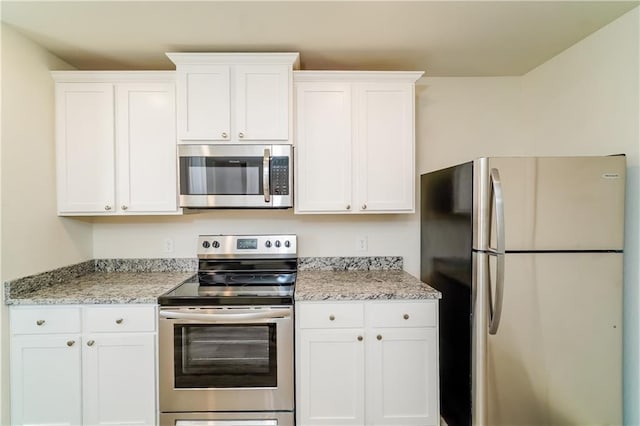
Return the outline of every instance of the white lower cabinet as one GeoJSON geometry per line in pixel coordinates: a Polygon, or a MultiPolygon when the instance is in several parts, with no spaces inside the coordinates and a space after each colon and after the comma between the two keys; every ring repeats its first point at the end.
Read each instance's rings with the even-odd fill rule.
{"type": "Polygon", "coordinates": [[[156,345],[156,307],[149,305],[93,305],[89,306],[23,306],[10,308],[11,334],[11,405],[12,425],[152,425],[156,423],[155,349],[156,345]]]}
{"type": "Polygon", "coordinates": [[[297,424],[302,426],[323,425],[439,425],[437,300],[416,301],[354,302],[300,302],[296,303],[297,339],[296,363],[297,397],[297,424]]]}

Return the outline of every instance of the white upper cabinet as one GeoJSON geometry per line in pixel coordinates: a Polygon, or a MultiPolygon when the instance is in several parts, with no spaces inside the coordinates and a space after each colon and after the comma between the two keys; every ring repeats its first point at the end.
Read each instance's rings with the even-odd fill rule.
{"type": "Polygon", "coordinates": [[[175,91],[174,74],[170,72],[70,72],[52,72],[56,85],[56,130],[58,214],[66,215],[178,214],[175,115],[175,91]]]}
{"type": "Polygon", "coordinates": [[[296,108],[296,213],[411,213],[415,211],[415,184],[414,85],[422,72],[380,72],[300,71],[294,73],[296,108]]]}
{"type": "Polygon", "coordinates": [[[167,53],[168,57],[176,64],[178,104],[177,109],[178,143],[261,143],[266,142],[291,143],[292,103],[292,70],[299,68],[299,53],[260,53],[256,54],[224,53],[167,53]]]}
{"type": "Polygon", "coordinates": [[[112,84],[104,83],[57,83],[56,88],[56,131],[58,210],[60,214],[76,212],[105,212],[113,209],[115,199],[114,175],[115,171],[114,130],[114,93],[112,84]]]}
{"type": "Polygon", "coordinates": [[[296,154],[297,163],[296,172],[300,168],[296,181],[296,211],[301,212],[347,212],[352,209],[352,129],[351,106],[352,100],[351,85],[346,83],[323,83],[307,82],[296,84],[296,139],[297,143],[296,154]]]}

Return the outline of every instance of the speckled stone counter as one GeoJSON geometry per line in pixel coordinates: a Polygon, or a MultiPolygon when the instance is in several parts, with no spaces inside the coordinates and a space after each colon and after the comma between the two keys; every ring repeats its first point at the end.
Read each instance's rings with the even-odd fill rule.
{"type": "Polygon", "coordinates": [[[368,258],[323,258],[314,258],[307,262],[307,267],[300,267],[297,276],[295,294],[295,301],[344,300],[438,299],[442,297],[439,292],[410,274],[402,270],[402,258],[368,258]]]}
{"type": "Polygon", "coordinates": [[[9,305],[91,304],[156,303],[159,296],[188,279],[195,274],[197,266],[194,259],[98,259],[11,281],[4,283],[5,303],[9,305]]]}

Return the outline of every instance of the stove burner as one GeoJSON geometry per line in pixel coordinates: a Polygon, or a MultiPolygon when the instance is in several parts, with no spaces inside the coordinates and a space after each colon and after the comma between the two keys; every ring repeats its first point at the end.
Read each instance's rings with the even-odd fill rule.
{"type": "Polygon", "coordinates": [[[293,294],[297,272],[296,235],[281,236],[199,236],[200,248],[198,252],[198,273],[193,278],[163,295],[159,299],[160,304],[164,306],[243,305],[289,305],[293,303],[293,294]],[[282,248],[268,242],[290,241],[290,245],[282,248]],[[203,247],[202,242],[219,241],[218,247],[213,246],[203,247]]]}

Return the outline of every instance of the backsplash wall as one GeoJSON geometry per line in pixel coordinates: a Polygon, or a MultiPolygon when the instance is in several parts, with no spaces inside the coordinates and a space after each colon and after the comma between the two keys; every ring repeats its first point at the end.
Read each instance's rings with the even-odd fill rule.
{"type": "Polygon", "coordinates": [[[403,256],[405,270],[419,277],[419,227],[417,214],[367,215],[295,215],[292,210],[213,210],[208,212],[172,217],[123,217],[95,218],[93,228],[94,258],[117,258],[196,257],[196,239],[199,234],[267,234],[292,233],[298,235],[298,253],[299,257],[350,256],[403,256]],[[366,237],[367,251],[358,250],[358,240],[366,237]],[[173,252],[165,252],[167,239],[171,240],[173,252]]]}

